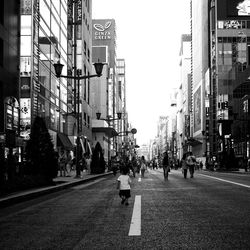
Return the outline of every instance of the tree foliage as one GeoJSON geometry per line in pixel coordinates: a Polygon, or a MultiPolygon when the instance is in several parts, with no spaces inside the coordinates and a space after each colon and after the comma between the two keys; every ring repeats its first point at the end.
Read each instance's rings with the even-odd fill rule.
{"type": "Polygon", "coordinates": [[[45,123],[44,119],[40,117],[36,117],[34,121],[33,125],[31,129],[30,139],[27,144],[26,151],[26,158],[29,163],[30,167],[30,174],[39,175],[43,176],[49,180],[51,180],[57,176],[57,160],[56,153],[53,146],[52,140],[45,123]]]}
{"type": "Polygon", "coordinates": [[[91,166],[91,174],[97,174],[104,173],[105,171],[105,162],[102,148],[99,142],[98,141],[94,149],[92,157],[91,166]]]}

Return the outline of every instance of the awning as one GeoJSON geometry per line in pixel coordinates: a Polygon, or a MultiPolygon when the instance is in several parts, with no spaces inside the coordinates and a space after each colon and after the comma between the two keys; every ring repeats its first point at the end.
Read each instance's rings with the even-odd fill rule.
{"type": "Polygon", "coordinates": [[[202,142],[192,137],[190,138],[188,138],[187,143],[188,145],[192,146],[196,146],[202,144],[202,142]]]}
{"type": "Polygon", "coordinates": [[[104,133],[110,138],[117,136],[118,136],[118,134],[114,128],[112,127],[93,127],[92,130],[92,132],[100,132],[104,133]]]}
{"type": "Polygon", "coordinates": [[[64,147],[64,148],[69,150],[73,149],[73,146],[67,135],[66,135],[62,133],[57,133],[57,146],[60,146],[64,147]]]}

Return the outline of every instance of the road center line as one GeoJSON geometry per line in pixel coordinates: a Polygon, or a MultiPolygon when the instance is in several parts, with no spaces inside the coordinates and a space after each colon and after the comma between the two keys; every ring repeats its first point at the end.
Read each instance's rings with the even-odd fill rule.
{"type": "Polygon", "coordinates": [[[250,186],[235,182],[230,181],[215,177],[202,174],[198,174],[208,178],[214,179],[225,182],[233,184],[244,187],[249,188],[250,188],[250,186]]]}
{"type": "Polygon", "coordinates": [[[141,195],[136,195],[135,198],[134,206],[133,211],[130,227],[129,233],[128,236],[140,236],[141,234],[141,195]]]}

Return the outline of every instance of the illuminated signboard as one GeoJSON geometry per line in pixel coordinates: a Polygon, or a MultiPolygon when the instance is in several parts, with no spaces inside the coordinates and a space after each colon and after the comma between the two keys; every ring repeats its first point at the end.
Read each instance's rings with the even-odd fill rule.
{"type": "Polygon", "coordinates": [[[230,19],[232,20],[236,19],[240,20],[239,19],[245,20],[243,19],[250,19],[250,0],[218,0],[217,3],[217,10],[218,20],[226,20],[230,19]]]}

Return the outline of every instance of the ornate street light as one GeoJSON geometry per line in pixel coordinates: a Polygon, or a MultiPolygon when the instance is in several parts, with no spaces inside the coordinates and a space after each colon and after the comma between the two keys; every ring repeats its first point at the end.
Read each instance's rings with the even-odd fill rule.
{"type": "Polygon", "coordinates": [[[122,113],[121,112],[117,112],[117,118],[108,118],[110,117],[106,118],[101,118],[101,114],[98,110],[98,112],[96,112],[96,116],[97,120],[103,120],[109,123],[112,121],[117,120],[121,120],[122,116],[122,113]]]}
{"type": "Polygon", "coordinates": [[[86,79],[94,77],[100,77],[102,74],[102,72],[104,64],[100,62],[95,63],[93,64],[95,68],[96,74],[96,75],[83,76],[79,76],[79,75],[75,77],[76,76],[70,76],[72,75],[67,76],[61,75],[63,67],[65,66],[59,62],[61,61],[58,61],[58,62],[54,64],[55,73],[58,78],[61,77],[72,79],[78,79],[76,80],[86,79]]]}
{"type": "Polygon", "coordinates": [[[75,104],[76,102],[77,104],[77,108],[75,108],[76,117],[77,125],[77,130],[76,149],[76,178],[79,178],[80,176],[80,166],[79,162],[80,158],[80,145],[79,128],[80,122],[79,118],[80,112],[79,106],[80,96],[79,97],[80,91],[80,80],[85,79],[87,79],[95,77],[99,77],[102,75],[102,71],[104,64],[99,62],[95,63],[94,64],[96,75],[90,75],[84,76],[80,75],[80,70],[77,70],[77,74],[76,76],[66,75],[61,75],[62,71],[64,65],[59,62],[61,61],[58,61],[58,62],[54,64],[55,73],[58,78],[60,77],[77,80],[77,86],[75,86],[75,90],[78,89],[74,93],[75,104]]]}

